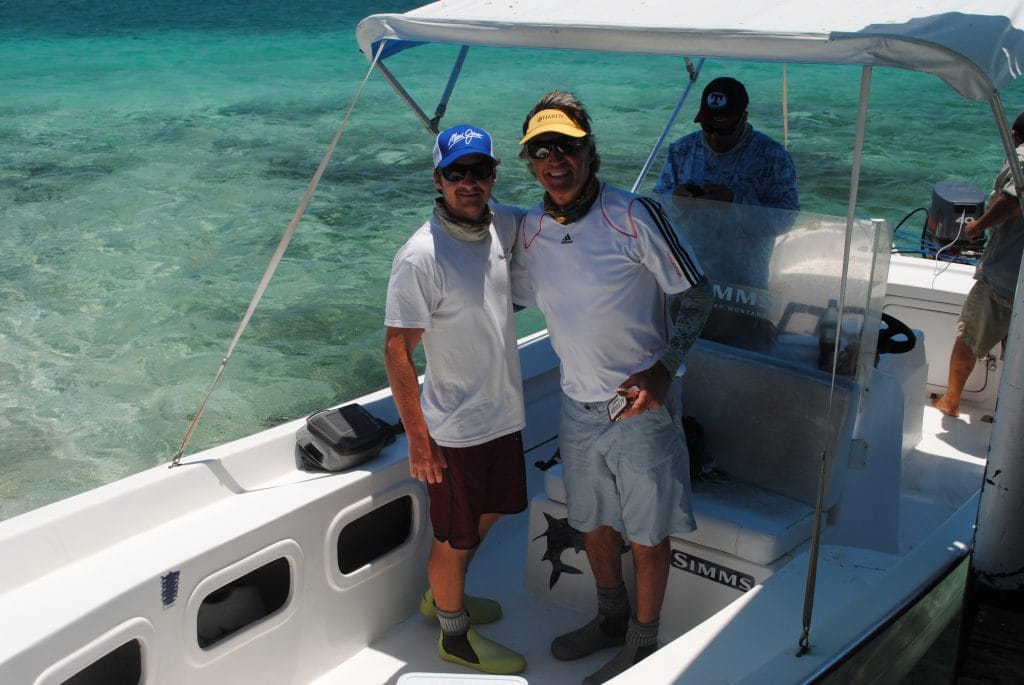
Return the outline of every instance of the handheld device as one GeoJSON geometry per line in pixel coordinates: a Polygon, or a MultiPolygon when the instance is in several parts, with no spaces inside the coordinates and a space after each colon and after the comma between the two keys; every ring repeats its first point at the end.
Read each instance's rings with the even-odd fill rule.
{"type": "Polygon", "coordinates": [[[610,421],[617,421],[621,416],[632,404],[634,399],[628,395],[626,390],[619,390],[613,398],[608,402],[607,409],[610,421]]]}

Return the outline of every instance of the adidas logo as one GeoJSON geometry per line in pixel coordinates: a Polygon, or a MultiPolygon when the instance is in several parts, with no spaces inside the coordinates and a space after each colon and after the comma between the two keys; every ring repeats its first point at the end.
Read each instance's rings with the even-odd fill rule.
{"type": "Polygon", "coordinates": [[[569,244],[573,243],[573,241],[571,237],[567,232],[561,240],[561,244],[569,244]]]}

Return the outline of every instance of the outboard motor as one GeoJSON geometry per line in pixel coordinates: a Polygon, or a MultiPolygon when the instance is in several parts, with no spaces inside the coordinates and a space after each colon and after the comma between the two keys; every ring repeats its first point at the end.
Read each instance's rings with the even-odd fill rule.
{"type": "Polygon", "coordinates": [[[984,235],[974,240],[967,239],[963,227],[970,221],[980,216],[985,210],[985,195],[982,190],[967,183],[947,181],[936,183],[933,187],[931,205],[921,239],[922,251],[927,258],[950,261],[961,261],[977,259],[982,253],[985,242],[984,235]]]}

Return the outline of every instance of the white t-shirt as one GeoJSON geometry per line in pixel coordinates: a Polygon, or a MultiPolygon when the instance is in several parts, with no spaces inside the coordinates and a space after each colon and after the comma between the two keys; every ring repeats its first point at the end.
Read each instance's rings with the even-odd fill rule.
{"type": "Polygon", "coordinates": [[[569,397],[581,402],[607,401],[626,378],[653,365],[664,353],[672,328],[665,295],[684,291],[701,280],[703,274],[689,247],[677,234],[656,201],[603,184],[598,199],[583,218],[563,226],[543,211],[542,205],[527,211],[513,255],[513,301],[521,306],[537,305],[544,314],[553,347],[560,358],[562,389],[569,397]]]}
{"type": "Polygon", "coordinates": [[[416,231],[394,257],[386,303],[385,324],[392,327],[425,329],[422,340],[426,359],[425,377],[420,402],[430,434],[439,445],[458,447],[477,445],[524,428],[525,420],[521,375],[510,294],[509,260],[520,214],[515,209],[492,204],[494,219],[487,235],[478,241],[461,240],[448,233],[436,215],[416,231]]]}

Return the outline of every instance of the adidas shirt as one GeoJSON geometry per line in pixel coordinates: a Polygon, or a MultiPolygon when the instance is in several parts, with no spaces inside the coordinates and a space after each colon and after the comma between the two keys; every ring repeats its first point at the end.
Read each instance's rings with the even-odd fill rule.
{"type": "Polygon", "coordinates": [[[513,302],[524,306],[537,305],[544,314],[553,346],[561,361],[562,391],[579,402],[607,401],[627,377],[654,364],[664,352],[671,330],[666,294],[680,293],[698,282],[703,274],[690,249],[677,234],[656,201],[603,184],[596,202],[582,219],[566,225],[559,224],[538,206],[530,210],[524,219],[513,253],[513,302]]]}

